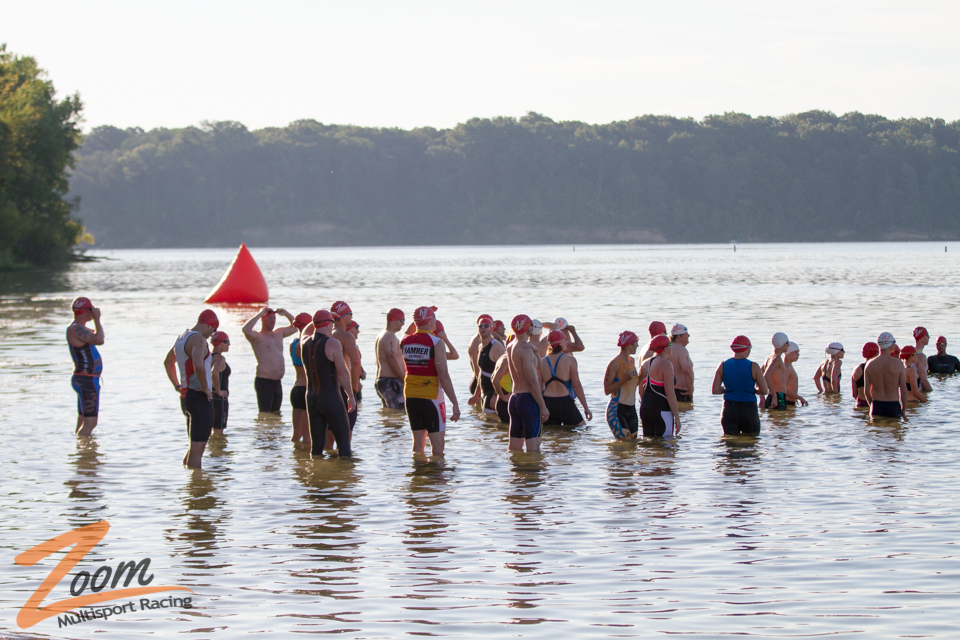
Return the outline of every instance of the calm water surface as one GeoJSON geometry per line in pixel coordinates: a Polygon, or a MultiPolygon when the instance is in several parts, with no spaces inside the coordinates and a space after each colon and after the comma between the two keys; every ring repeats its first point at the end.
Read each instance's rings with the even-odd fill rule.
{"type": "MultiPolygon", "coordinates": [[[[280,418],[258,418],[252,384],[255,361],[239,329],[251,310],[219,308],[221,327],[232,336],[230,421],[226,440],[209,444],[202,473],[179,466],[186,444],[184,421],[160,363],[176,336],[194,322],[204,298],[233,257],[233,251],[117,251],[60,275],[5,274],[0,281],[0,474],[4,490],[0,496],[0,630],[17,637],[171,636],[234,637],[250,634],[336,633],[357,638],[391,638],[405,635],[529,637],[744,636],[956,637],[960,597],[957,499],[958,379],[933,380],[932,401],[900,422],[868,423],[849,397],[818,397],[811,379],[828,341],[845,343],[844,386],[864,342],[889,329],[903,346],[916,324],[960,342],[960,245],[920,244],[709,246],[253,250],[271,287],[271,305],[309,312],[343,298],[354,308],[366,369],[373,373],[373,340],[390,308],[432,304],[464,356],[450,367],[465,416],[449,426],[444,459],[416,459],[404,415],[380,410],[369,379],[354,438],[355,459],[314,461],[292,447],[289,405],[280,418]],[[477,314],[486,311],[506,321],[519,311],[545,320],[563,316],[576,326],[588,348],[577,357],[594,420],[582,429],[546,429],[542,455],[508,454],[506,429],[466,408],[469,368],[464,357],[477,314]],[[21,632],[15,614],[63,554],[27,568],[14,564],[13,557],[50,537],[103,519],[111,530],[76,570],[149,557],[156,583],[192,588],[195,607],[139,611],[58,630],[56,617],[21,632]],[[683,433],[675,443],[615,444],[603,419],[602,373],[622,329],[643,333],[653,319],[689,326],[698,390],[695,407],[682,413],[683,433]],[[778,329],[800,345],[801,390],[811,406],[764,418],[758,439],[723,439],[719,424],[721,399],[704,395],[733,335],[750,335],[760,360],[778,329]],[[90,442],[73,437],[76,412],[64,335],[71,298],[87,294],[102,309],[106,335],[100,424],[90,442]]],[[[45,602],[67,598],[70,575],[45,602]]],[[[288,364],[285,395],[294,379],[288,364]]]]}

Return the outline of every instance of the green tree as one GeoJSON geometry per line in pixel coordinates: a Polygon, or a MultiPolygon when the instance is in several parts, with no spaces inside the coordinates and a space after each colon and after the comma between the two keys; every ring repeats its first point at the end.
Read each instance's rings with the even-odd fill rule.
{"type": "Polygon", "coordinates": [[[73,257],[73,250],[85,231],[80,223],[70,217],[77,203],[64,200],[69,188],[67,170],[73,166],[73,153],[79,146],[81,138],[78,122],[82,105],[78,94],[57,101],[53,84],[32,57],[21,57],[8,52],[5,44],[0,44],[0,268],[21,265],[48,265],[65,262],[73,257]]]}

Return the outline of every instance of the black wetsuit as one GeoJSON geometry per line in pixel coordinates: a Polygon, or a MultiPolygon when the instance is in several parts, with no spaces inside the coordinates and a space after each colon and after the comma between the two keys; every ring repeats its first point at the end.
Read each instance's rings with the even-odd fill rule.
{"type": "MultiPolygon", "coordinates": [[[[214,394],[212,399],[214,418],[213,428],[222,430],[226,428],[227,424],[229,403],[228,399],[214,394]]],[[[223,391],[228,391],[229,383],[229,377],[231,373],[231,369],[228,363],[224,362],[225,366],[223,371],[219,375],[219,388],[223,391]]]]}
{"type": "Polygon", "coordinates": [[[496,365],[489,355],[495,340],[492,339],[480,352],[478,360],[479,375],[482,403],[485,410],[491,409],[490,404],[491,398],[498,397],[492,383],[491,377],[496,365]]]}
{"type": "MultiPolygon", "coordinates": [[[[653,438],[672,437],[674,428],[673,414],[666,396],[664,383],[658,383],[652,380],[648,375],[641,399],[639,415],[644,437],[653,438]]],[[[661,358],[656,355],[650,362],[648,366],[652,366],[654,360],[661,358]]]]}
{"type": "Polygon", "coordinates": [[[944,354],[946,355],[932,355],[927,358],[928,372],[936,374],[947,374],[960,373],[960,360],[955,356],[944,354]]]}
{"type": "Polygon", "coordinates": [[[330,337],[320,333],[316,333],[301,340],[301,351],[307,379],[306,401],[312,444],[312,454],[319,457],[323,455],[327,429],[331,430],[335,438],[340,457],[349,457],[351,453],[350,432],[346,408],[341,392],[335,364],[325,356],[325,346],[330,337]]]}

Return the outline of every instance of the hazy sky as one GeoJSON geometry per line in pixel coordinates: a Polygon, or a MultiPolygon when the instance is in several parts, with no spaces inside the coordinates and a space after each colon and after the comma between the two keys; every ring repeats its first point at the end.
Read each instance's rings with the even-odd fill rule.
{"type": "Polygon", "coordinates": [[[649,113],[696,117],[733,110],[756,115],[781,115],[812,109],[877,113],[888,117],[929,116],[960,120],[960,2],[950,1],[705,1],[457,2],[315,0],[142,2],[0,0],[0,39],[15,53],[34,56],[53,80],[61,96],[78,90],[85,105],[85,126],[181,127],[205,120],[238,120],[253,129],[309,118],[325,122],[409,128],[419,126],[447,127],[475,116],[520,115],[533,110],[556,119],[603,123],[649,113]]]}

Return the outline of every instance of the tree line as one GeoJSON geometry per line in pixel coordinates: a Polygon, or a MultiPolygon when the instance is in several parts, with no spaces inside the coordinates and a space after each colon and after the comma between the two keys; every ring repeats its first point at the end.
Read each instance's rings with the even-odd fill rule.
{"type": "Polygon", "coordinates": [[[252,132],[238,122],[211,122],[198,127],[150,130],[97,127],[85,138],[70,182],[71,194],[81,197],[84,221],[104,247],[235,246],[241,241],[270,245],[611,242],[810,241],[960,238],[960,123],[931,118],[890,120],[876,115],[811,111],[777,118],[728,113],[699,120],[648,115],[602,125],[556,121],[534,112],[522,117],[476,118],[449,129],[424,128],[409,130],[324,124],[309,119],[252,132]]]}
{"type": "Polygon", "coordinates": [[[68,191],[67,169],[74,163],[73,153],[79,146],[82,138],[78,122],[82,106],[78,95],[58,100],[52,83],[33,58],[13,55],[0,43],[0,269],[25,266],[58,264],[74,258],[74,247],[83,238],[84,228],[71,216],[76,203],[64,199],[68,191]]]}

